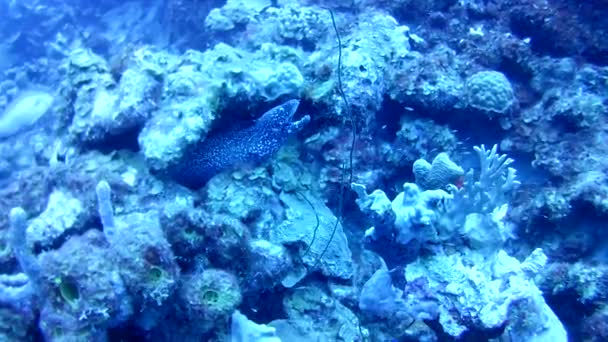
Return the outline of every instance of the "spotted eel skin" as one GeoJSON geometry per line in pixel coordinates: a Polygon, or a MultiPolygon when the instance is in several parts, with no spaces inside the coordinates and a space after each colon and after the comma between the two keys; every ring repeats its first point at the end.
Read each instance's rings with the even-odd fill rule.
{"type": "Polygon", "coordinates": [[[178,163],[169,170],[172,177],[179,183],[190,188],[199,188],[206,184],[209,179],[222,171],[239,165],[262,162],[270,158],[287,140],[289,136],[299,131],[310,121],[310,117],[306,115],[298,121],[291,121],[301,101],[294,99],[286,102],[267,111],[250,126],[221,133],[209,135],[206,139],[186,151],[178,163]]]}

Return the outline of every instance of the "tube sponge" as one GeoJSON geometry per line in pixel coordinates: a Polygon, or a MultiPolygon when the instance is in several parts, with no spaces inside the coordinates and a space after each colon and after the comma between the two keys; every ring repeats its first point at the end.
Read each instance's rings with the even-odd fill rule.
{"type": "Polygon", "coordinates": [[[97,184],[96,189],[96,194],[98,205],[98,211],[100,219],[102,223],[104,234],[108,242],[112,243],[113,239],[116,234],[116,226],[114,218],[113,208],[111,198],[111,190],[110,186],[107,181],[103,180],[97,184]]]}
{"type": "Polygon", "coordinates": [[[31,281],[37,283],[40,277],[40,270],[38,262],[36,258],[27,245],[26,235],[27,227],[27,214],[20,206],[12,209],[9,215],[10,227],[9,235],[11,247],[21,268],[31,281]]]}
{"type": "Polygon", "coordinates": [[[183,279],[179,295],[182,301],[188,307],[188,312],[197,317],[201,317],[208,321],[212,322],[223,318],[227,318],[240,304],[242,300],[242,295],[237,279],[232,273],[218,269],[207,269],[200,273],[196,273],[183,279]]]}

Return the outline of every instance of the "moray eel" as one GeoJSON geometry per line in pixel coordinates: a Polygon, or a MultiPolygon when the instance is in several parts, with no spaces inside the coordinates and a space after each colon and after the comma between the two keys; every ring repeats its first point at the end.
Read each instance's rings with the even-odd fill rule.
{"type": "Polygon", "coordinates": [[[206,184],[213,176],[223,171],[240,165],[251,164],[257,164],[270,158],[287,140],[293,134],[302,129],[304,125],[310,121],[310,117],[306,115],[298,121],[291,121],[301,101],[294,99],[286,102],[269,110],[249,126],[207,136],[204,140],[188,149],[177,163],[169,171],[172,177],[179,183],[190,188],[199,188],[206,184]]]}

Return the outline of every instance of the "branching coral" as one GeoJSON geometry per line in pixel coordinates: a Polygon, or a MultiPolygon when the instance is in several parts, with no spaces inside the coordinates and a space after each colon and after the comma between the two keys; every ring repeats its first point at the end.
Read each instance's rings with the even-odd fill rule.
{"type": "MultiPolygon", "coordinates": [[[[422,190],[417,184],[405,183],[402,192],[391,202],[382,190],[376,190],[368,195],[364,185],[353,183],[352,187],[359,196],[357,202],[362,211],[370,216],[375,225],[366,232],[368,239],[374,241],[382,237],[402,245],[406,245],[413,240],[423,243],[435,243],[462,237],[475,236],[476,240],[484,238],[493,241],[496,230],[503,241],[510,235],[504,231],[509,230],[502,221],[508,207],[507,200],[519,183],[516,179],[516,170],[508,166],[514,161],[505,155],[498,154],[496,145],[490,151],[483,146],[475,147],[480,163],[480,171],[477,175],[472,169],[467,172],[461,189],[451,183],[446,190],[422,190]],[[492,234],[478,234],[474,230],[492,230],[492,234]]],[[[441,180],[436,182],[442,183],[447,180],[441,180]]],[[[452,169],[457,170],[457,164],[452,169]]]]}

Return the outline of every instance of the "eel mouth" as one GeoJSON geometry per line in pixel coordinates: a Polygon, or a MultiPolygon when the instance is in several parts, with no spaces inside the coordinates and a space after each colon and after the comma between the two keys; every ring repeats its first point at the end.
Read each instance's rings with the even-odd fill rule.
{"type": "Polygon", "coordinates": [[[291,119],[293,119],[294,115],[299,107],[300,101],[299,99],[293,99],[288,101],[281,105],[281,106],[285,112],[285,116],[291,119]]]}

